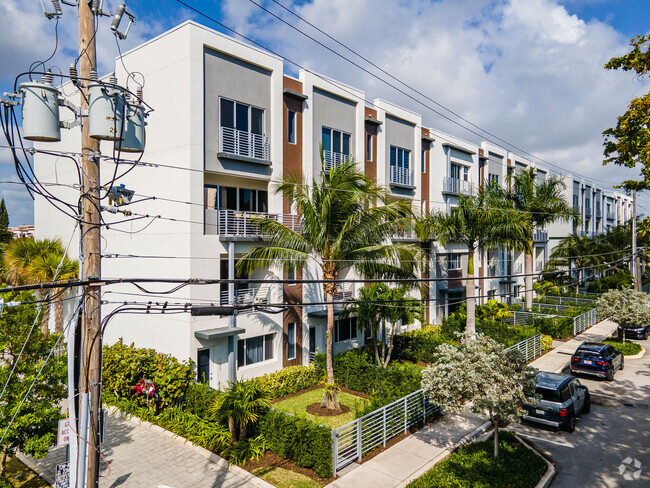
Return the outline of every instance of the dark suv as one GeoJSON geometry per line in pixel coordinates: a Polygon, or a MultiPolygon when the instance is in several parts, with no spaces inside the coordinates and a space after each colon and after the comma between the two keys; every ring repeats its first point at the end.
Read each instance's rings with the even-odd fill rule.
{"type": "Polygon", "coordinates": [[[609,381],[613,380],[615,371],[624,370],[624,361],[622,353],[611,346],[606,344],[585,342],[580,345],[572,356],[570,363],[571,374],[580,373],[594,375],[605,378],[609,381]]]}
{"type": "Polygon", "coordinates": [[[527,404],[523,407],[528,411],[523,420],[565,429],[569,432],[574,432],[576,416],[589,413],[591,408],[591,401],[589,392],[586,386],[580,384],[578,379],[568,375],[544,372],[539,372],[536,377],[537,381],[536,394],[542,397],[536,405],[527,404]]]}
{"type": "Polygon", "coordinates": [[[640,326],[641,325],[629,326],[623,326],[619,325],[617,329],[618,334],[619,338],[622,338],[624,332],[626,338],[635,339],[646,340],[650,334],[650,325],[640,326]]]}

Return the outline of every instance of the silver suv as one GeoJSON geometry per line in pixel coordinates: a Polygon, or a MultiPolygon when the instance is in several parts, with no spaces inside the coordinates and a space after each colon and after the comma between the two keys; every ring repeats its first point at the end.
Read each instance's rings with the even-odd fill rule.
{"type": "Polygon", "coordinates": [[[577,416],[583,413],[589,413],[591,406],[590,394],[586,386],[580,384],[578,379],[568,375],[544,372],[539,372],[536,377],[537,381],[536,394],[542,398],[536,405],[523,405],[528,413],[522,418],[528,421],[565,429],[569,432],[573,432],[575,428],[575,421],[577,416]]]}

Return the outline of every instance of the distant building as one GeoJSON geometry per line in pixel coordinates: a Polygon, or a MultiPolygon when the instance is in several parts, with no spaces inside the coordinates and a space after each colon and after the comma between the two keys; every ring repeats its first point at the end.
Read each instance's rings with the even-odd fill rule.
{"type": "Polygon", "coordinates": [[[34,225],[22,225],[24,226],[8,227],[7,230],[12,233],[14,239],[19,238],[25,237],[34,238],[34,225]]]}

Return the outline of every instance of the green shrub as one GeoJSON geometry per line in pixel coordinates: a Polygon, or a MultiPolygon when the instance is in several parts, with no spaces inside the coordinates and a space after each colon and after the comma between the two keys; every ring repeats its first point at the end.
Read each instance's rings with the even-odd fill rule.
{"type": "Polygon", "coordinates": [[[494,442],[492,437],[482,442],[476,442],[462,447],[446,459],[438,464],[424,475],[408,484],[406,488],[486,488],[503,487],[534,488],[546,471],[547,467],[545,461],[539,456],[517,442],[512,433],[508,432],[501,432],[499,436],[499,444],[500,454],[498,458],[493,458],[493,448],[494,442]]]}
{"type": "Polygon", "coordinates": [[[594,281],[589,282],[587,286],[587,291],[594,293],[604,293],[612,289],[622,289],[632,287],[632,275],[627,272],[622,272],[620,273],[615,273],[604,277],[594,281]]]}
{"type": "Polygon", "coordinates": [[[503,321],[490,319],[482,319],[476,323],[476,331],[488,336],[506,347],[511,346],[529,338],[537,333],[535,326],[515,327],[511,327],[503,321]]]}
{"type": "Polygon", "coordinates": [[[222,455],[230,461],[228,462],[241,466],[245,465],[247,461],[254,459],[256,460],[263,455],[266,448],[266,441],[262,435],[260,435],[254,438],[246,439],[236,445],[232,445],[227,447],[223,450],[222,455]]]}
{"type": "Polygon", "coordinates": [[[184,409],[191,413],[206,419],[210,418],[209,411],[209,407],[223,392],[212,388],[206,383],[195,383],[189,385],[186,391],[184,399],[184,409]]]}
{"type": "Polygon", "coordinates": [[[541,338],[542,351],[545,352],[549,351],[553,349],[553,338],[549,335],[543,334],[542,333],[541,338]]]}
{"type": "MultiPolygon", "coordinates": [[[[143,378],[154,382],[158,390],[159,400],[159,406],[163,408],[181,405],[188,386],[194,381],[195,374],[192,360],[185,362],[180,362],[171,355],[160,353],[152,349],[135,348],[133,344],[126,346],[121,339],[112,346],[104,346],[102,370],[102,379],[105,390],[112,392],[118,397],[127,398],[131,397],[134,392],[130,388],[143,378]]],[[[141,402],[145,399],[141,398],[137,402],[141,402]]]]}
{"type": "Polygon", "coordinates": [[[395,341],[393,353],[393,358],[417,362],[420,361],[430,363],[434,361],[437,346],[444,342],[442,335],[442,326],[427,325],[420,329],[416,329],[400,335],[395,336],[395,341]]]}
{"type": "Polygon", "coordinates": [[[291,394],[318,384],[320,377],[317,373],[315,365],[313,363],[307,366],[292,366],[284,368],[276,372],[257,377],[257,381],[261,388],[265,390],[271,399],[279,398],[291,394]]]}
{"type": "Polygon", "coordinates": [[[637,343],[627,340],[624,344],[620,339],[616,338],[617,339],[612,339],[603,341],[603,343],[608,344],[612,346],[619,351],[625,356],[629,356],[638,354],[641,350],[642,346],[637,343]]]}
{"type": "Polygon", "coordinates": [[[296,417],[277,410],[269,409],[267,413],[263,415],[257,426],[257,430],[266,440],[266,448],[283,458],[292,460],[299,466],[313,469],[317,475],[326,478],[332,476],[332,435],[330,429],[305,419],[296,417]]]}
{"type": "Polygon", "coordinates": [[[549,336],[555,339],[564,339],[573,336],[573,317],[534,317],[533,324],[541,334],[549,336]]]}

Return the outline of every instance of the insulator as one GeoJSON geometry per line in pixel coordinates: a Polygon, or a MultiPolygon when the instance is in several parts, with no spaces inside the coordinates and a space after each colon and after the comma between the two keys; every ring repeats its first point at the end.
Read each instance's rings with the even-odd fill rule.
{"type": "Polygon", "coordinates": [[[75,86],[78,82],[78,74],[76,66],[73,64],[71,64],[69,70],[70,78],[72,82],[75,86]]]}
{"type": "Polygon", "coordinates": [[[62,9],[59,0],[51,0],[56,15],[58,16],[62,15],[62,9]]]}
{"type": "Polygon", "coordinates": [[[117,85],[118,81],[114,73],[109,77],[109,83],[115,85],[117,85]]]}
{"type": "Polygon", "coordinates": [[[90,70],[90,74],[89,76],[90,80],[94,81],[98,80],[97,72],[96,69],[92,69],[90,70]]]}
{"type": "Polygon", "coordinates": [[[119,26],[121,20],[123,15],[126,8],[126,4],[121,4],[117,9],[115,14],[111,23],[111,30],[115,32],[119,26]]]}
{"type": "Polygon", "coordinates": [[[141,102],[143,99],[143,89],[142,87],[138,87],[136,91],[136,96],[141,102]]]}

